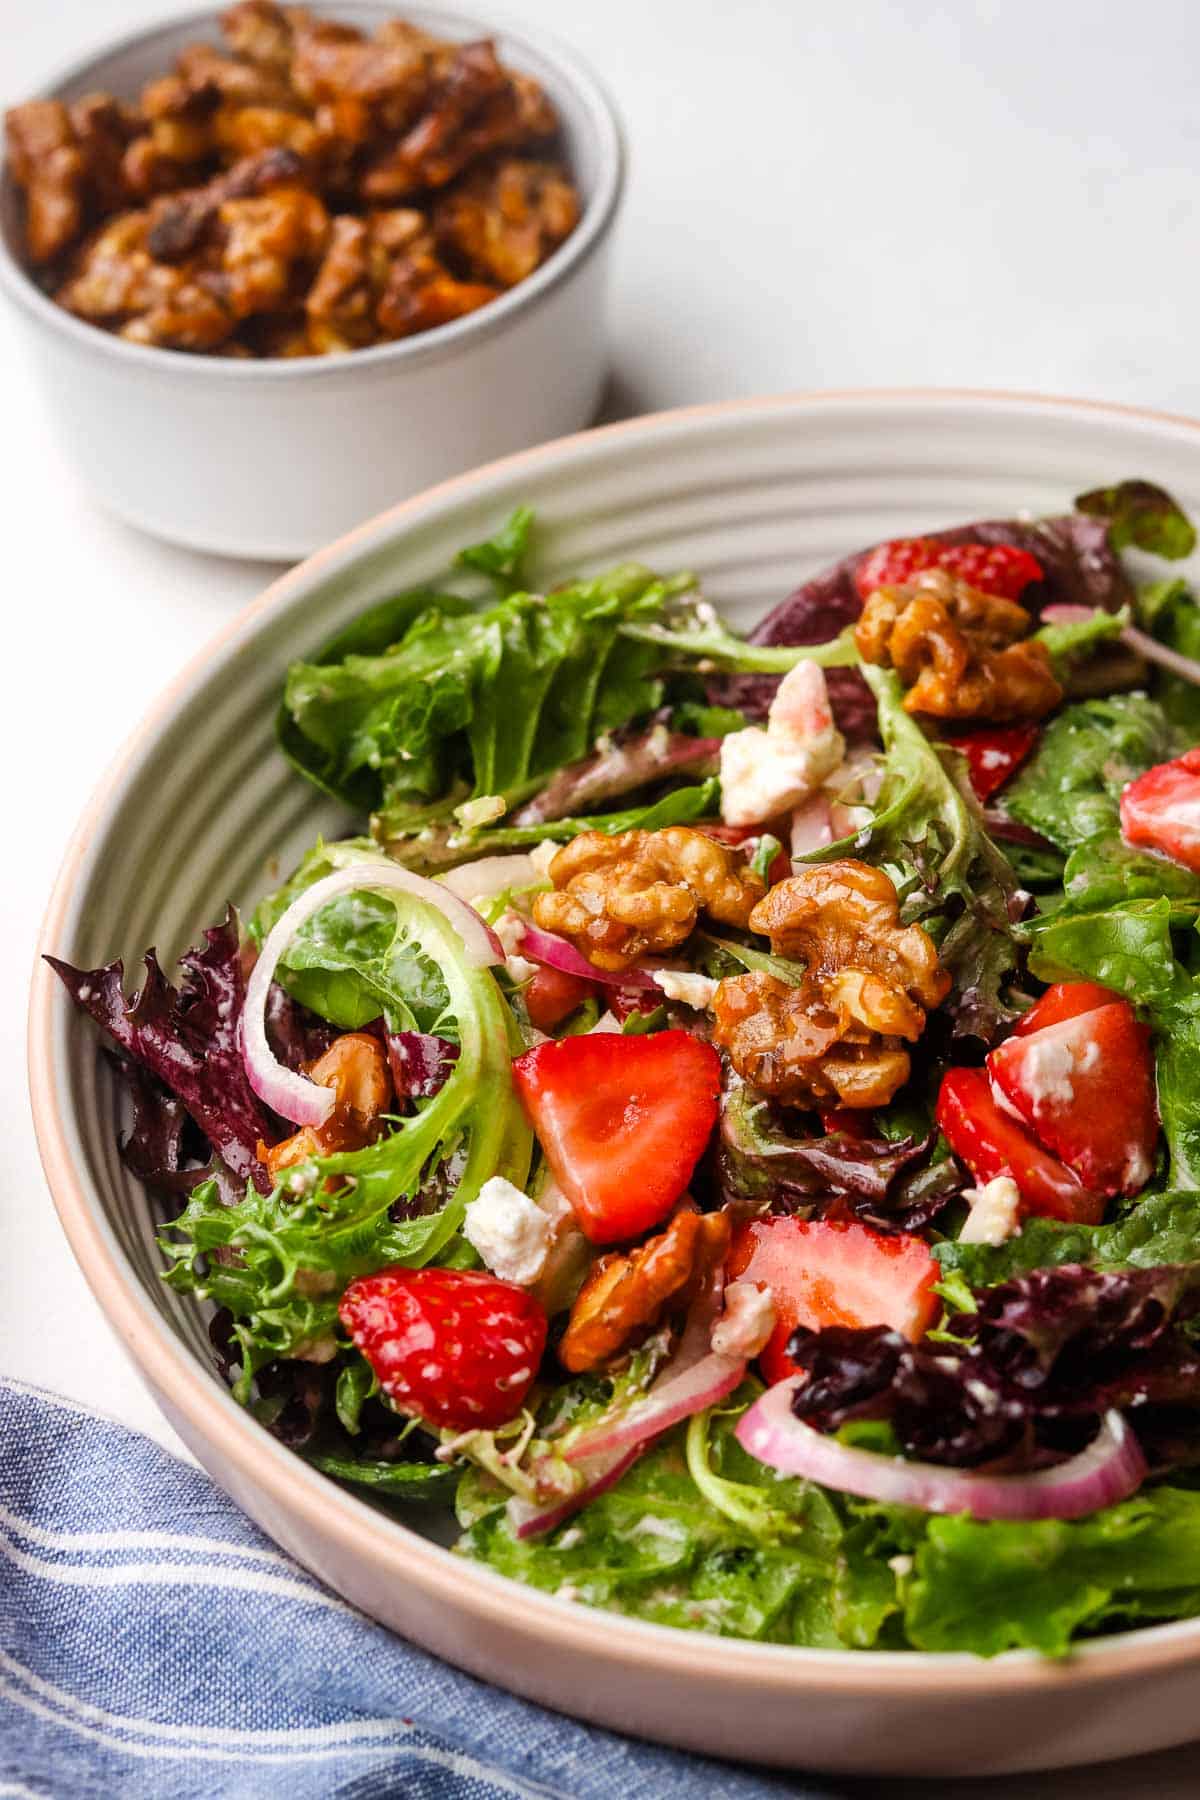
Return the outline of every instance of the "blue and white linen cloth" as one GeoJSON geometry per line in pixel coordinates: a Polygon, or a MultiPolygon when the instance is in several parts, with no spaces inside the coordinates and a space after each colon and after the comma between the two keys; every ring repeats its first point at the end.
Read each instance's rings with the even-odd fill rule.
{"type": "Polygon", "coordinates": [[[802,1782],[681,1755],[582,1725],[505,1694],[439,1662],[356,1613],[269,1543],[206,1476],[145,1437],[63,1398],[16,1382],[0,1382],[0,1796],[49,1796],[59,1800],[416,1800],[754,1800],[820,1800],[816,1789],[802,1782]]]}

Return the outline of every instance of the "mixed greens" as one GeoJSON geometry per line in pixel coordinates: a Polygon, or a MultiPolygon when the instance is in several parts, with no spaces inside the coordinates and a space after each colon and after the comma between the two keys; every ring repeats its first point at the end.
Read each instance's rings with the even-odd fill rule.
{"type": "Polygon", "coordinates": [[[285,676],[278,741],[297,772],[352,809],[360,834],[318,845],[242,922],[232,910],[169,981],[152,953],[132,1001],[121,968],[54,967],[104,1033],[129,1101],[121,1153],[158,1208],[167,1282],[207,1305],[220,1371],[261,1424],[365,1499],[451,1520],[460,1552],[549,1594],[682,1628],[821,1648],[1065,1652],[1080,1636],[1200,1613],[1200,758],[1200,608],[1184,580],[1139,585],[1120,552],[1189,556],[1193,528],[1161,489],[1131,481],[1085,495],[1062,518],[969,525],[850,556],[785,599],[748,640],[728,631],[691,576],[624,566],[539,591],[528,510],[461,555],[445,581],[380,604],[285,676]],[[951,593],[947,580],[1028,610],[1026,649],[1052,672],[1061,699],[1048,714],[942,719],[913,712],[899,658],[866,658],[856,625],[871,594],[951,593]],[[765,919],[802,904],[854,931],[837,956],[765,919]],[[909,1482],[900,1500],[873,1471],[887,1465],[909,1482]],[[903,960],[928,953],[923,988],[903,960]]]}

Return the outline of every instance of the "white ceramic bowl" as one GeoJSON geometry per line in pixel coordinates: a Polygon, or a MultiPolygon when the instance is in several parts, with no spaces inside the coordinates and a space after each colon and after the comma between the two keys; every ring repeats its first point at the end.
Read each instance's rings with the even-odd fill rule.
{"type": "MultiPolygon", "coordinates": [[[[399,506],[283,577],[191,664],[140,727],[79,826],[49,910],[42,947],[89,966],[121,953],[132,970],[145,944],[177,952],[234,897],[248,902],[318,834],[346,822],[285,766],[272,743],[272,721],[283,668],[375,601],[443,571],[456,548],[479,539],[518,502],[538,508],[541,575],[548,581],[629,558],[700,571],[709,595],[743,626],[823,563],[865,543],[961,520],[1065,507],[1076,492],[1134,474],[1163,483],[1200,513],[1200,424],[1080,404],[1001,396],[883,394],[805,397],[682,411],[582,435],[476,471],[399,506]]],[[[161,1284],[146,1198],[121,1167],[114,1143],[114,1092],[92,1030],[44,967],[34,980],[30,1072],[42,1158],[65,1228],[95,1293],[175,1428],[215,1477],[278,1542],[360,1607],[456,1664],[532,1698],[617,1728],[706,1751],[800,1767],[899,1773],[995,1773],[1141,1752],[1195,1736],[1200,1685],[1200,1620],[1095,1641],[1059,1665],[1019,1652],[986,1663],[963,1655],[834,1652],[747,1643],[653,1626],[517,1587],[335,1486],[283,1448],[238,1407],[213,1372],[199,1309],[161,1284]]]]}
{"type": "MultiPolygon", "coordinates": [[[[373,513],[467,467],[578,429],[594,418],[606,374],[605,302],[612,233],[622,189],[623,155],[618,122],[606,95],[573,54],[544,38],[527,39],[490,14],[487,20],[400,0],[388,5],[319,4],[319,13],[369,28],[398,13],[449,41],[495,36],[501,59],[540,80],[559,111],[567,154],[585,203],[578,228],[533,276],[480,311],[425,334],[341,356],[272,361],[239,361],[136,346],[73,317],[41,292],[20,261],[19,200],[9,173],[0,176],[0,282],[21,312],[59,436],[105,508],[150,532],[196,549],[277,560],[301,557],[373,513]]],[[[205,12],[137,34],[61,74],[44,91],[69,100],[99,88],[130,99],[190,41],[219,39],[215,13],[205,12]]]]}

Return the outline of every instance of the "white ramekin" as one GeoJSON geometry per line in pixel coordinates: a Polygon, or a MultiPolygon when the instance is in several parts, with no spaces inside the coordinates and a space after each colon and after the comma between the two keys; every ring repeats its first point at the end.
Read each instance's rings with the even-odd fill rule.
{"type": "MultiPolygon", "coordinates": [[[[7,170],[0,180],[0,283],[19,309],[61,440],[106,509],[152,533],[196,549],[267,559],[295,559],[387,506],[466,468],[580,428],[594,417],[606,373],[605,304],[609,254],[622,186],[623,156],[619,125],[610,102],[590,73],[558,45],[521,36],[493,17],[485,21],[399,1],[393,5],[321,5],[320,13],[369,27],[396,13],[451,41],[494,36],[502,59],[541,81],[559,111],[567,152],[585,201],[578,228],[532,277],[473,315],[413,338],[335,357],[249,363],[136,346],[75,318],[42,293],[19,259],[19,201],[7,170]]],[[[190,41],[218,38],[215,13],[205,12],[133,35],[61,74],[44,91],[70,100],[98,88],[131,98],[190,41]]]]}

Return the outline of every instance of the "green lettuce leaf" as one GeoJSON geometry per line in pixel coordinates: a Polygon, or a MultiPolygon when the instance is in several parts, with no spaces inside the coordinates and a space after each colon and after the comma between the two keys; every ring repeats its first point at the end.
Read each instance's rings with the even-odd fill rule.
{"type": "MultiPolygon", "coordinates": [[[[316,1158],[291,1169],[268,1195],[251,1188],[239,1206],[225,1206],[216,1182],[202,1183],[160,1241],[173,1263],[165,1278],[179,1291],[195,1293],[229,1309],[243,1354],[239,1396],[246,1397],[255,1371],[270,1360],[326,1348],[336,1331],[338,1298],[350,1279],[392,1263],[421,1266],[454,1246],[466,1206],[489,1176],[500,1175],[523,1187],[529,1174],[532,1137],[511,1080],[511,1055],[520,1044],[517,1025],[492,974],[467,963],[461,940],[439,909],[405,894],[388,893],[395,961],[407,944],[423,966],[437,969],[446,996],[439,1029],[453,1030],[460,1052],[443,1087],[379,1141],[363,1150],[316,1158]],[[391,1217],[398,1201],[410,1202],[413,1216],[391,1217]]],[[[367,964],[347,970],[369,987],[378,965],[373,938],[367,964]]],[[[322,857],[348,863],[365,854],[343,846],[326,846],[322,857]]],[[[319,856],[309,872],[313,879],[326,866],[319,856]]]]}
{"type": "Polygon", "coordinates": [[[1108,1269],[1150,1267],[1196,1260],[1200,1253],[1200,1192],[1172,1191],[1147,1195],[1114,1223],[1089,1227],[1035,1217],[1026,1218],[1019,1233],[997,1246],[946,1241],[935,1246],[933,1253],[945,1274],[958,1273],[972,1289],[1008,1281],[1038,1268],[1080,1263],[1108,1269]]]}
{"type": "Polygon", "coordinates": [[[738,1417],[760,1390],[752,1381],[722,1406],[675,1429],[644,1453],[622,1479],[558,1529],[540,1538],[517,1540],[508,1524],[501,1489],[469,1471],[459,1489],[460,1552],[530,1585],[647,1620],[718,1634],[814,1646],[962,1651],[988,1656],[1023,1646],[1061,1657],[1081,1633],[1144,1620],[1200,1613],[1200,1492],[1167,1486],[1148,1488],[1133,1499],[1076,1522],[983,1523],[847,1498],[774,1473],[743,1451],[732,1434],[738,1417]]]}
{"type": "Polygon", "coordinates": [[[310,1452],[305,1459],[324,1473],[344,1482],[369,1489],[389,1500],[413,1504],[448,1501],[452,1498],[459,1479],[459,1471],[440,1463],[391,1461],[310,1452]]]}
{"type": "MultiPolygon", "coordinates": [[[[456,1031],[445,980],[438,965],[422,954],[419,945],[405,929],[387,895],[363,892],[334,899],[299,929],[277,966],[276,977],[293,998],[343,1030],[355,1030],[383,1015],[390,1031],[413,1030],[455,1039],[456,1031]]],[[[379,855],[369,840],[353,839],[314,846],[285,884],[261,901],[247,927],[258,946],[291,903],[312,884],[360,857],[379,855]]]]}
{"type": "Polygon", "coordinates": [[[534,848],[544,841],[567,842],[584,831],[595,830],[612,834],[634,829],[653,831],[705,819],[720,820],[720,782],[712,776],[701,783],[683,784],[648,804],[600,814],[559,819],[528,826],[497,826],[472,829],[430,827],[413,836],[387,839],[388,855],[410,867],[433,873],[482,856],[534,848]]]}
{"type": "Polygon", "coordinates": [[[455,560],[457,566],[485,574],[503,597],[526,586],[526,566],[530,551],[534,514],[531,508],[521,507],[514,511],[492,538],[459,551],[455,560]]]}
{"type": "Polygon", "coordinates": [[[1034,635],[1048,650],[1060,680],[1066,679],[1077,665],[1097,651],[1111,646],[1130,622],[1130,608],[1126,606],[1113,613],[1097,607],[1087,618],[1043,625],[1034,635]]]}
{"type": "Polygon", "coordinates": [[[1129,479],[1109,487],[1090,491],[1075,498],[1077,512],[1107,519],[1109,543],[1114,552],[1131,546],[1170,560],[1188,557],[1196,547],[1196,532],[1188,517],[1169,493],[1157,485],[1141,479],[1129,479]]]}
{"type": "MultiPolygon", "coordinates": [[[[1193,660],[1200,660],[1200,607],[1189,584],[1179,578],[1148,585],[1139,592],[1137,607],[1139,624],[1161,642],[1193,660]]],[[[1167,717],[1190,745],[1200,739],[1200,688],[1189,681],[1156,667],[1151,674],[1152,691],[1167,717]]]]}
{"type": "Polygon", "coordinates": [[[1145,1490],[1132,1499],[1075,1522],[981,1523],[962,1518],[930,1518],[905,1590],[904,1623],[909,1643],[923,1651],[970,1651],[987,1657],[1014,1648],[1031,1648],[1051,1657],[1065,1654],[1077,1633],[1147,1619],[1191,1616],[1200,1610],[1200,1492],[1164,1486],[1145,1490]]]}
{"type": "MultiPolygon", "coordinates": [[[[597,736],[657,708],[663,696],[660,650],[621,636],[623,625],[659,617],[670,597],[691,584],[686,575],[663,582],[644,569],[631,566],[542,595],[516,592],[480,611],[455,598],[392,612],[403,634],[375,649],[347,648],[289,668],[284,694],[285,738],[299,766],[349,802],[380,811],[386,835],[417,831],[471,799],[501,797],[506,810],[537,791],[549,774],[587,754],[597,736]]],[[[467,553],[504,583],[524,552],[492,545],[467,553]]]]}
{"type": "Polygon", "coordinates": [[[753,1383],[737,1401],[690,1431],[706,1433],[704,1490],[694,1480],[686,1427],[678,1427],[649,1449],[617,1484],[591,1501],[564,1526],[540,1538],[518,1539],[509,1525],[498,1489],[491,1508],[474,1477],[466,1477],[459,1512],[472,1520],[456,1548],[525,1583],[659,1623],[769,1641],[839,1643],[830,1593],[841,1527],[830,1498],[804,1483],[781,1481],[743,1452],[732,1437],[732,1426],[758,1385],[753,1383]]]}
{"type": "Polygon", "coordinates": [[[1125,785],[1144,770],[1176,753],[1177,743],[1169,722],[1157,704],[1139,693],[1081,702],[1065,708],[1046,728],[1033,756],[1005,791],[1006,810],[1066,853],[1114,829],[1120,793],[1125,785]]]}
{"type": "Polygon", "coordinates": [[[1119,798],[1126,784],[1146,769],[1177,754],[1182,745],[1173,724],[1159,704],[1141,693],[1086,701],[1067,707],[1046,728],[1035,754],[1006,791],[1005,806],[1014,818],[1045,836],[1066,855],[1061,906],[1074,911],[1092,911],[1131,900],[1150,899],[1166,894],[1184,899],[1200,897],[1200,879],[1189,871],[1125,844],[1120,831],[1119,798]]]}

